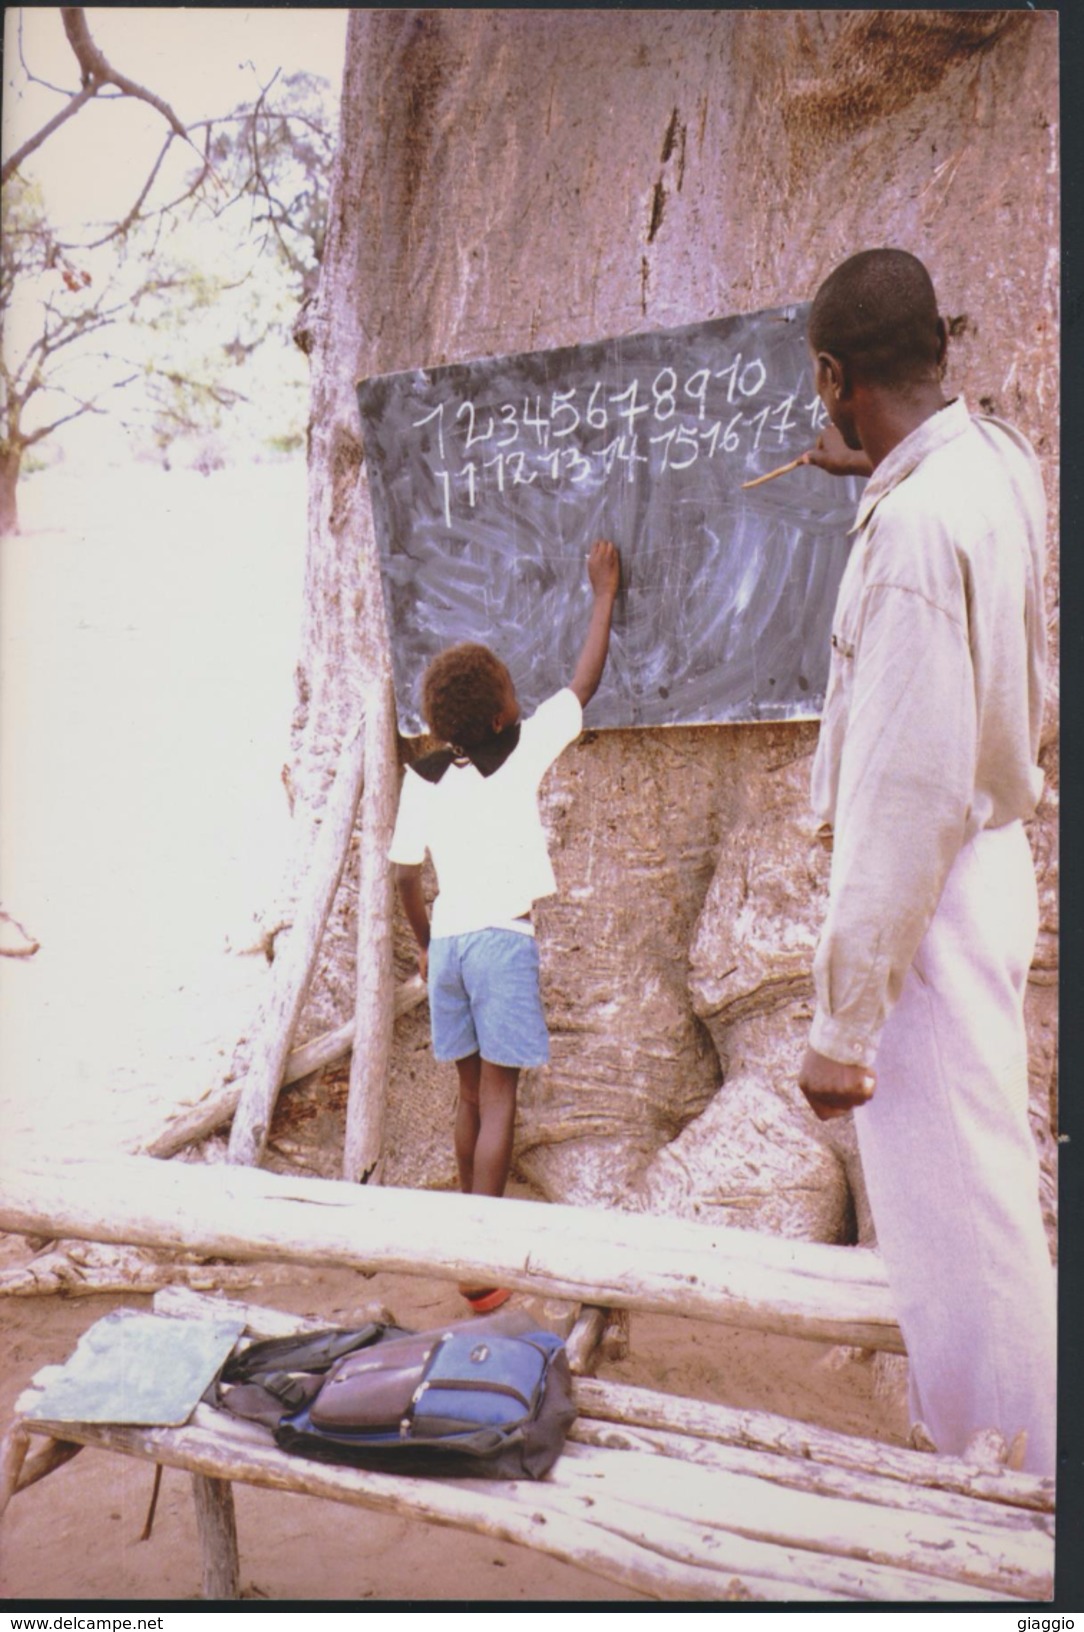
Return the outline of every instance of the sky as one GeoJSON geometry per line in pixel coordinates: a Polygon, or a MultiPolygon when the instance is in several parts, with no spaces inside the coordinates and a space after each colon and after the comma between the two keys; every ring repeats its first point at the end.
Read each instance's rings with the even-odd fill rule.
{"type": "MultiPolygon", "coordinates": [[[[277,70],[319,73],[337,89],[341,79],[347,8],[88,7],[87,18],[91,36],[114,68],[167,101],[184,124],[227,111],[240,102],[252,98],[277,70]]],[[[27,162],[22,170],[43,184],[51,216],[57,224],[117,219],[130,205],[161,145],[166,125],[158,111],[133,99],[112,100],[103,93],[64,125],[27,162]]],[[[9,154],[64,105],[67,96],[78,89],[78,71],[62,27],[59,7],[5,7],[3,151],[9,154]]]]}

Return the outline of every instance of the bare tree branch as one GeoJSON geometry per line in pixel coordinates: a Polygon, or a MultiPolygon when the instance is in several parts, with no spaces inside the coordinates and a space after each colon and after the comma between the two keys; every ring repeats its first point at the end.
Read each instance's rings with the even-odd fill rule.
{"type": "Polygon", "coordinates": [[[65,33],[80,69],[82,83],[80,91],[74,94],[64,108],[33,135],[0,168],[0,184],[7,181],[25,159],[84,105],[107,86],[113,86],[125,96],[146,102],[162,115],[176,135],[192,145],[186,127],[166,101],[113,67],[92,38],[83,7],[61,7],[60,11],[65,33]]]}
{"type": "Polygon", "coordinates": [[[95,89],[85,85],[78,93],[74,94],[66,105],[36,133],[0,166],[0,184],[6,183],[10,176],[16,172],[24,160],[39,147],[58,129],[95,95],[95,89]]]}
{"type": "Polygon", "coordinates": [[[66,35],[81,69],[84,86],[91,86],[94,92],[110,83],[125,94],[146,102],[160,112],[178,136],[188,141],[186,128],[169,104],[155,94],[114,69],[92,39],[86,19],[85,8],[61,8],[61,15],[66,35]]]}
{"type": "Polygon", "coordinates": [[[0,907],[0,924],[11,925],[22,939],[21,944],[11,947],[0,945],[0,955],[4,956],[21,958],[33,956],[40,948],[40,942],[16,919],[4,909],[0,907]]]}

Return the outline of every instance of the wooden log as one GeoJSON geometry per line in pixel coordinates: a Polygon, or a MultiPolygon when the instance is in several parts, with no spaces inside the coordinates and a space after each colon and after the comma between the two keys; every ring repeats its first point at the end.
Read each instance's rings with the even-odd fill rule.
{"type": "Polygon", "coordinates": [[[1049,1596],[1053,1577],[1002,1569],[993,1585],[981,1579],[982,1564],[975,1563],[981,1532],[909,1515],[901,1531],[899,1514],[863,1508],[729,1474],[625,1451],[608,1452],[575,1447],[561,1460],[553,1494],[556,1504],[574,1512],[581,1501],[603,1508],[606,1526],[624,1537],[648,1534],[675,1557],[701,1560],[722,1569],[750,1567],[767,1576],[778,1570],[782,1582],[794,1577],[856,1599],[931,1601],[1016,1597],[1049,1596]]]}
{"type": "Polygon", "coordinates": [[[19,1479],[28,1453],[30,1442],[28,1433],[17,1420],[8,1430],[0,1443],[0,1516],[4,1512],[12,1496],[18,1487],[19,1479]]]}
{"type": "Polygon", "coordinates": [[[688,1442],[686,1455],[656,1454],[658,1447],[637,1445],[633,1436],[604,1444],[576,1432],[561,1461],[563,1483],[591,1488],[599,1467],[608,1477],[614,1449],[623,1453],[621,1485],[622,1499],[651,1511],[688,1503],[708,1525],[718,1523],[740,1535],[940,1577],[1039,1601],[1053,1592],[1054,1536],[1039,1531],[1025,1514],[1016,1526],[986,1520],[989,1504],[948,1499],[912,1502],[902,1485],[844,1475],[836,1481],[821,1469],[815,1483],[794,1476],[798,1464],[790,1462],[790,1477],[774,1478],[771,1463],[787,1463],[787,1459],[736,1453],[688,1442]]]}
{"type": "Polygon", "coordinates": [[[36,954],[42,944],[22,924],[4,909],[0,907],[0,955],[15,958],[29,958],[36,954]],[[14,932],[15,944],[8,944],[9,932],[7,925],[14,932]]]}
{"type": "Polygon", "coordinates": [[[393,830],[398,783],[394,697],[390,675],[384,672],[366,688],[364,782],[357,910],[357,941],[355,987],[355,1036],[365,1039],[365,1046],[353,1049],[351,1057],[342,1173],[347,1182],[362,1183],[378,1177],[393,1037],[395,975],[392,956],[393,906],[392,868],[387,853],[393,830]]]}
{"type": "Polygon", "coordinates": [[[272,968],[272,988],[262,1015],[231,1132],[228,1161],[253,1166],[261,1159],[292,1038],[305,1000],[326,922],[346,861],[361,792],[365,736],[358,726],[347,738],[341,750],[334,784],[327,797],[322,822],[315,842],[306,896],[300,904],[292,929],[281,945],[272,968]]]}
{"type": "Polygon", "coordinates": [[[505,1285],[536,1295],[708,1319],[789,1335],[901,1351],[902,1345],[880,1259],[868,1249],[829,1247],[667,1217],[618,1213],[502,1198],[353,1186],[341,1181],[287,1177],[241,1167],[213,1168],[130,1157],[82,1157],[52,1161],[27,1153],[26,1159],[10,1165],[0,1199],[0,1228],[21,1233],[59,1234],[169,1247],[238,1260],[275,1259],[505,1285]]]}
{"type": "MultiPolygon", "coordinates": [[[[549,1478],[529,1485],[473,1480],[438,1481],[314,1463],[256,1441],[254,1424],[223,1424],[220,1416],[201,1406],[186,1427],[149,1429],[97,1424],[63,1425],[83,1443],[221,1479],[307,1494],[466,1530],[533,1548],[659,1599],[717,1601],[755,1597],[801,1601],[930,1598],[929,1579],[871,1566],[833,1568],[832,1561],[734,1537],[702,1549],[703,1525],[675,1519],[653,1524],[649,1530],[594,1495],[567,1494],[549,1478]]],[[[949,1583],[938,1583],[938,1600],[964,1597],[949,1583]]],[[[60,1425],[31,1423],[32,1432],[59,1431],[60,1425]]],[[[968,1589],[967,1595],[981,1600],[994,1595],[968,1589]]]]}
{"type": "MultiPolygon", "coordinates": [[[[194,1104],[172,1115],[159,1133],[128,1146],[132,1153],[165,1159],[206,1138],[231,1121],[244,1091],[248,1076],[241,1076],[208,1092],[194,1104]]],[[[286,1086],[345,1058],[352,1050],[355,1033],[355,1020],[348,1022],[303,1044],[287,1056],[281,1086],[286,1086]]],[[[397,986],[393,1002],[394,1018],[398,1019],[426,1000],[426,985],[420,976],[414,976],[397,986]]]]}
{"type": "Polygon", "coordinates": [[[631,1385],[580,1378],[574,1381],[574,1398],[579,1412],[599,1421],[621,1426],[671,1430],[700,1440],[770,1452],[785,1457],[886,1477],[910,1486],[942,1491],[1027,1510],[1036,1517],[1054,1512],[1055,1481],[1002,1468],[994,1472],[980,1471],[958,1458],[930,1454],[853,1437],[774,1414],[679,1398],[631,1385]]]}
{"type": "Polygon", "coordinates": [[[27,1457],[15,1488],[18,1493],[28,1488],[71,1460],[83,1449],[83,1445],[70,1441],[49,1439],[33,1450],[27,1457]]]}
{"type": "Polygon", "coordinates": [[[237,1600],[240,1596],[240,1571],[234,1502],[231,1482],[194,1472],[192,1481],[202,1569],[202,1597],[207,1600],[237,1600]]]}
{"type": "MultiPolygon", "coordinates": [[[[635,1450],[747,1474],[819,1495],[830,1495],[954,1519],[961,1518],[985,1527],[1054,1538],[1054,1522],[1051,1516],[870,1473],[856,1473],[836,1465],[715,1442],[680,1433],[605,1422],[580,1413],[568,1433],[573,1443],[605,1448],[635,1450]]],[[[865,1448],[875,1456],[878,1443],[866,1441],[865,1448]]]]}
{"type": "Polygon", "coordinates": [[[184,1284],[203,1291],[221,1287],[241,1288],[252,1284],[257,1272],[240,1266],[210,1265],[154,1261],[147,1254],[128,1247],[93,1246],[89,1252],[73,1243],[35,1258],[16,1269],[0,1272],[0,1297],[57,1295],[71,1297],[109,1294],[153,1293],[170,1284],[184,1284]]]}
{"type": "MultiPolygon", "coordinates": [[[[155,1294],[152,1305],[154,1312],[172,1318],[194,1318],[199,1319],[233,1317],[244,1319],[246,1334],[253,1338],[292,1336],[300,1333],[326,1330],[334,1323],[325,1318],[306,1317],[219,1297],[210,1297],[182,1286],[171,1286],[155,1294]]],[[[396,1324],[393,1313],[384,1305],[374,1300],[352,1308],[341,1324],[359,1326],[371,1322],[388,1325],[396,1324]]]]}
{"type": "Polygon", "coordinates": [[[597,1367],[601,1342],[607,1325],[608,1311],[595,1305],[582,1308],[565,1343],[565,1348],[570,1368],[574,1375],[591,1375],[597,1367]]]}

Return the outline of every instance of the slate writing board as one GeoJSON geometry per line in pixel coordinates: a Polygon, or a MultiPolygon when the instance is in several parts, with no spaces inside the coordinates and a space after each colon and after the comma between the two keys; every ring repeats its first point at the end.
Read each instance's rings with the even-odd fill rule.
{"type": "Polygon", "coordinates": [[[791,719],[819,714],[827,680],[831,618],[862,483],[805,467],[744,493],[740,484],[788,461],[812,445],[827,417],[814,392],[805,335],[808,306],[792,306],[563,348],[406,371],[360,381],[358,397],[390,637],[400,731],[421,734],[420,681],[427,662],[446,646],[466,639],[490,645],[510,668],[525,714],[570,679],[592,606],[584,559],[592,541],[610,537],[620,550],[623,576],[606,672],[585,719],[589,727],[617,727],[791,719]]]}
{"type": "Polygon", "coordinates": [[[74,1353],[62,1367],[51,1367],[40,1376],[44,1389],[23,1412],[33,1420],[179,1426],[187,1421],[244,1330],[245,1318],[218,1312],[208,1319],[180,1319],[122,1307],[101,1318],[80,1338],[74,1353]]]}

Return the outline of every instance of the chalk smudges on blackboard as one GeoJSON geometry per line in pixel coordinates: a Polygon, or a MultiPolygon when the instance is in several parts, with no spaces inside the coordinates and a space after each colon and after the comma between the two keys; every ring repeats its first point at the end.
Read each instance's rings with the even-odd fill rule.
{"type": "Polygon", "coordinates": [[[507,661],[528,712],[569,677],[590,606],[584,556],[594,537],[611,537],[621,550],[624,572],[608,667],[586,722],[596,728],[812,717],[824,701],[831,617],[860,486],[806,467],[744,494],[740,484],[810,447],[824,419],[813,391],[804,337],[805,307],[796,306],[572,347],[417,370],[361,381],[358,392],[390,631],[400,730],[419,733],[418,680],[431,655],[456,640],[481,640],[507,661]]]}

